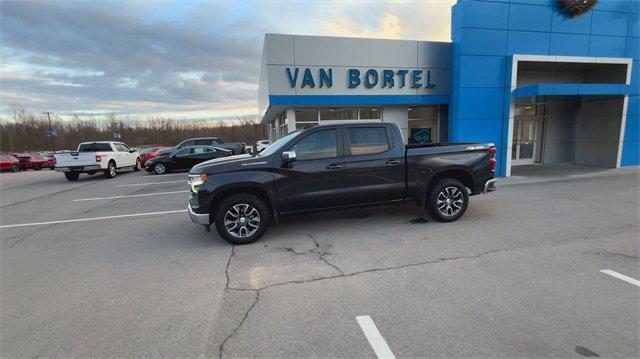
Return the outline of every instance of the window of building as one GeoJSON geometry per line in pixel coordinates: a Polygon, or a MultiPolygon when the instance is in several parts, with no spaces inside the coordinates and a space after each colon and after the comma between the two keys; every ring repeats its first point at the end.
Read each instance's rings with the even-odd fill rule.
{"type": "Polygon", "coordinates": [[[295,115],[296,129],[302,129],[311,127],[318,124],[318,108],[304,108],[295,110],[295,115]]]}
{"type": "Polygon", "coordinates": [[[320,116],[321,121],[346,120],[358,120],[358,111],[355,107],[353,108],[322,108],[319,110],[320,116]]]}
{"type": "Polygon", "coordinates": [[[288,133],[287,121],[286,112],[283,112],[277,116],[277,121],[279,138],[286,136],[288,133]]]}
{"type": "Polygon", "coordinates": [[[387,151],[389,148],[387,133],[385,127],[356,127],[352,128],[349,128],[349,137],[351,153],[353,155],[373,154],[387,151]]]}
{"type": "Polygon", "coordinates": [[[410,107],[408,110],[408,118],[409,142],[410,144],[421,143],[432,143],[438,141],[438,106],[423,106],[419,107],[410,107]]]}
{"type": "Polygon", "coordinates": [[[329,130],[323,130],[311,133],[305,137],[291,148],[296,152],[297,160],[304,160],[337,157],[337,142],[336,131],[334,128],[329,130]]]}
{"type": "Polygon", "coordinates": [[[359,119],[380,119],[381,117],[381,112],[379,107],[362,107],[360,108],[359,109],[359,119]]]}

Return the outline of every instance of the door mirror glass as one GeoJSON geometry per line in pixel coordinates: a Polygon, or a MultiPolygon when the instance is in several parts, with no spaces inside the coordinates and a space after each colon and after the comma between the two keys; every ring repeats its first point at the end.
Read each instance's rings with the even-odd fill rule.
{"type": "Polygon", "coordinates": [[[282,161],[288,162],[292,161],[296,159],[296,152],[294,151],[284,151],[281,156],[282,161]]]}

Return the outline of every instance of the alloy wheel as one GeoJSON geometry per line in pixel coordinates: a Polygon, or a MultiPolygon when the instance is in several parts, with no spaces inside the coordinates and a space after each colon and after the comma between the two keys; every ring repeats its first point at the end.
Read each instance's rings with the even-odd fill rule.
{"type": "Polygon", "coordinates": [[[242,204],[237,204],[228,209],[224,217],[224,224],[228,233],[237,238],[246,238],[251,236],[256,233],[260,226],[261,219],[258,210],[249,204],[240,203],[242,204]]]}
{"type": "Polygon", "coordinates": [[[154,171],[158,174],[162,174],[166,172],[166,169],[164,165],[162,164],[156,164],[154,167],[154,171]]]}
{"type": "Polygon", "coordinates": [[[437,199],[437,207],[440,213],[444,215],[449,217],[454,216],[461,210],[464,202],[464,197],[462,191],[458,188],[453,186],[449,186],[442,189],[439,193],[437,199]]]}

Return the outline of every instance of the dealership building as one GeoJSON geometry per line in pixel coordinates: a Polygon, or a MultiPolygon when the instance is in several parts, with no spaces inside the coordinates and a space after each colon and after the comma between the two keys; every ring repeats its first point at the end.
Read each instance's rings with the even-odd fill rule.
{"type": "Polygon", "coordinates": [[[398,123],[407,143],[452,142],[493,142],[497,148],[497,175],[508,176],[520,165],[572,164],[610,168],[640,164],[640,100],[639,93],[640,27],[639,22],[640,0],[582,0],[578,2],[550,0],[458,0],[451,10],[451,42],[392,40],[267,34],[264,41],[259,88],[260,110],[272,141],[294,130],[332,121],[377,121],[398,123]]]}

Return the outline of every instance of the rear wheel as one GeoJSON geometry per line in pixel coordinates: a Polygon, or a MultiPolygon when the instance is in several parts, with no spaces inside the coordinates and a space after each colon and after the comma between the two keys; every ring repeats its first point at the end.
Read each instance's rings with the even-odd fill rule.
{"type": "Polygon", "coordinates": [[[137,157],[136,162],[136,163],[134,167],[133,166],[134,171],[140,171],[142,168],[141,162],[139,157],[138,159],[137,157]]]}
{"type": "Polygon", "coordinates": [[[158,163],[153,166],[153,172],[157,174],[162,174],[166,173],[167,170],[165,165],[161,163],[158,163]]]}
{"type": "Polygon", "coordinates": [[[13,172],[17,172],[21,170],[20,169],[19,165],[15,164],[13,164],[11,168],[12,173],[13,172]]]}
{"type": "Polygon", "coordinates": [[[237,194],[229,197],[223,201],[215,211],[215,223],[218,233],[228,242],[239,245],[252,243],[261,238],[266,231],[268,226],[269,214],[265,203],[260,199],[252,195],[246,194],[237,194]]]}
{"type": "Polygon", "coordinates": [[[79,177],[80,174],[77,172],[64,172],[65,176],[68,181],[77,181],[79,177]]]}
{"type": "Polygon", "coordinates": [[[109,178],[113,178],[117,175],[116,168],[115,162],[111,161],[110,161],[106,170],[105,171],[105,177],[109,178]]]}
{"type": "Polygon", "coordinates": [[[432,190],[428,198],[426,206],[430,214],[437,220],[441,222],[451,222],[457,220],[463,215],[467,208],[469,200],[467,189],[460,181],[450,178],[446,178],[439,181],[432,190]]]}

